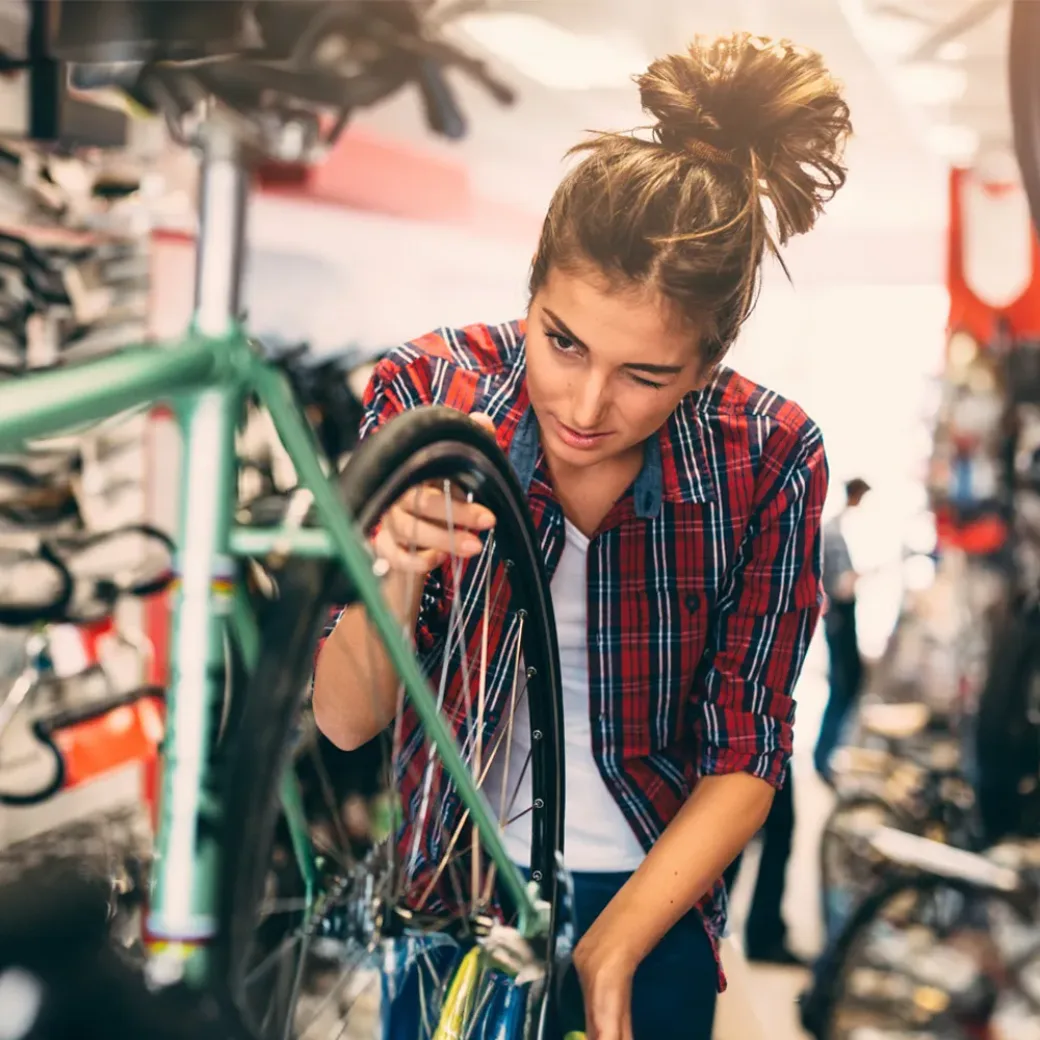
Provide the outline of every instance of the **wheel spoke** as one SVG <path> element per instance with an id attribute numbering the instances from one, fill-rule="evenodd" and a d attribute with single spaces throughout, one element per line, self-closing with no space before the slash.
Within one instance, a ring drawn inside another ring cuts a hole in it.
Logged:
<path id="1" fill-rule="evenodd" d="M 490 629 L 490 617 L 491 597 L 490 590 L 492 570 L 491 560 L 493 553 L 492 547 L 493 533 L 488 538 L 486 549 L 488 560 L 486 576 L 481 638 L 481 653 L 477 716 L 475 720 L 475 751 L 474 755 L 475 773 L 481 774 L 487 686 L 488 644 Z M 472 894 L 474 906 L 480 905 L 481 895 L 481 855 L 479 834 L 474 826 L 472 833 L 471 859 L 472 879 Z"/>

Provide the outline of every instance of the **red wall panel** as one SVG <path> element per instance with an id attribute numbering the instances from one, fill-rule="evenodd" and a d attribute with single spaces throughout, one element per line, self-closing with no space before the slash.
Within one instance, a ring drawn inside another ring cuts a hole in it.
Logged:
<path id="1" fill-rule="evenodd" d="M 361 127 L 346 131 L 323 162 L 310 166 L 268 163 L 258 171 L 258 184 L 262 192 L 418 220 L 473 226 L 491 231 L 497 236 L 531 235 L 539 227 L 541 216 L 478 195 L 463 162 L 432 154 L 417 146 L 377 136 Z"/>

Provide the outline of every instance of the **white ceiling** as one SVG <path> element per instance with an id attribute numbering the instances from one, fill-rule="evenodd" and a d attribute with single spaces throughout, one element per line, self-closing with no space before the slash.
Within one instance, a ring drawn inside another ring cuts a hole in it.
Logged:
<path id="1" fill-rule="evenodd" d="M 946 223 L 946 162 L 927 147 L 920 126 L 852 29 L 841 0 L 595 0 L 516 0 L 510 6 L 541 14 L 577 31 L 630 33 L 650 56 L 681 48 L 692 36 L 742 29 L 788 38 L 821 51 L 833 73 L 844 82 L 856 132 L 848 153 L 848 185 L 833 202 L 818 232 L 791 246 L 792 266 L 810 276 L 844 281 L 932 282 L 941 277 L 943 233 Z M 498 57 L 495 68 L 515 86 L 521 99 L 512 109 L 502 109 L 462 81 L 458 87 L 471 123 L 471 134 L 461 142 L 436 141 L 425 128 L 415 96 L 409 93 L 362 117 L 363 123 L 464 160 L 479 192 L 537 213 L 542 212 L 560 175 L 562 154 L 588 130 L 626 128 L 644 123 L 634 85 L 609 90 L 553 91 L 523 77 Z"/>
<path id="2" fill-rule="evenodd" d="M 1011 0 L 838 0 L 850 22 L 888 79 L 918 117 L 920 125 L 934 146 L 954 161 L 969 165 L 980 155 L 1008 149 L 1011 139 L 1007 65 Z M 929 98 L 921 95 L 922 83 Z"/>

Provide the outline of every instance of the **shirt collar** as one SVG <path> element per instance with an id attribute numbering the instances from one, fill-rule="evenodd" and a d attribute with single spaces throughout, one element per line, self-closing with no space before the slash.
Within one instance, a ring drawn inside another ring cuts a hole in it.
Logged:
<path id="1" fill-rule="evenodd" d="M 637 518 L 650 519 L 659 515 L 663 498 L 663 469 L 659 437 L 655 436 L 645 442 L 643 464 L 634 484 L 634 507 Z M 509 457 L 524 492 L 528 493 L 536 471 L 540 452 L 538 423 L 532 407 L 528 404 L 518 424 L 510 446 Z"/>

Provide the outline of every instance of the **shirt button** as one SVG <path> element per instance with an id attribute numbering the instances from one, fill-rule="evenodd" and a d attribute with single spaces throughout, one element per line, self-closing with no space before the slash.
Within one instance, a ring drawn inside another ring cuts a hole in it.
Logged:
<path id="1" fill-rule="evenodd" d="M 692 613 L 696 611 L 700 604 L 700 596 L 696 593 L 688 593 L 685 598 L 685 605 L 688 611 Z"/>

